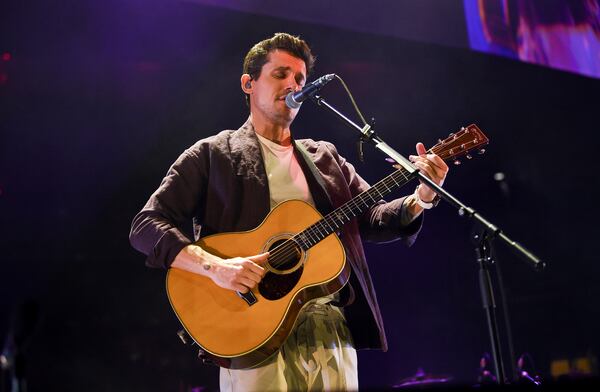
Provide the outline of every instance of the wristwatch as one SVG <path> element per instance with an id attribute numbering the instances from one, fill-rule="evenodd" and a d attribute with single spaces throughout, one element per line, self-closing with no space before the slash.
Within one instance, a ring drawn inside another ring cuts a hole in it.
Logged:
<path id="1" fill-rule="evenodd" d="M 416 188 L 414 193 L 417 204 L 423 208 L 424 209 L 430 209 L 436 206 L 439 202 L 440 198 L 437 194 L 431 202 L 426 202 L 421 199 L 418 192 L 420 184 Z"/>

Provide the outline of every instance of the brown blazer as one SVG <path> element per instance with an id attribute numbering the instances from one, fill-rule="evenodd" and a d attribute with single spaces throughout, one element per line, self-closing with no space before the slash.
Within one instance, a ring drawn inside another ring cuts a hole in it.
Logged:
<path id="1" fill-rule="evenodd" d="M 183 229 L 192 218 L 195 239 L 215 233 L 250 230 L 258 226 L 269 212 L 269 189 L 260 146 L 250 120 L 237 130 L 228 130 L 199 141 L 182 153 L 170 169 L 158 188 L 132 222 L 130 241 L 133 247 L 147 255 L 146 264 L 151 267 L 168 268 L 180 250 L 192 242 Z M 387 343 L 382 320 L 361 239 L 379 242 L 385 242 L 401 239 L 409 246 L 413 243 L 422 224 L 422 215 L 405 228 L 400 225 L 401 208 L 404 197 L 387 202 L 381 201 L 357 220 L 352 221 L 344 227 L 341 238 L 353 271 L 349 287 L 345 290 L 344 311 L 356 348 L 376 348 L 387 350 Z M 338 207 L 370 186 L 357 174 L 352 165 L 339 155 L 332 143 L 304 139 L 296 141 L 295 153 L 303 169 L 318 208 L 324 214 L 329 209 Z"/>

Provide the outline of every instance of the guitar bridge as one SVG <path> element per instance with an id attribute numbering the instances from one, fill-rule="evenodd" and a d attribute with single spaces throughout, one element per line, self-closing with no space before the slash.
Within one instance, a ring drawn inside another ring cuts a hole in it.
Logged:
<path id="1" fill-rule="evenodd" d="M 251 306 L 257 302 L 257 299 L 251 290 L 246 293 L 242 293 L 238 291 L 236 291 L 236 294 L 241 298 L 250 306 Z"/>

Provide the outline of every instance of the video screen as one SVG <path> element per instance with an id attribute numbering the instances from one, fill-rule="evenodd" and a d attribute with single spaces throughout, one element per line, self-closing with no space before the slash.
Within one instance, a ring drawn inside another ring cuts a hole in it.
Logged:
<path id="1" fill-rule="evenodd" d="M 600 78 L 600 0 L 463 0 L 471 49 L 504 56 L 527 62 L 585 75 L 591 77 Z"/>

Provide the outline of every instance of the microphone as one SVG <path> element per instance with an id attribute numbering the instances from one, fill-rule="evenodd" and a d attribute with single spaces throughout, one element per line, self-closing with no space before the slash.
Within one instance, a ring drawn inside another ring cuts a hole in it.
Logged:
<path id="1" fill-rule="evenodd" d="M 306 85 L 303 89 L 297 92 L 291 92 L 286 96 L 285 101 L 287 106 L 292 109 L 296 109 L 300 107 L 303 101 L 310 97 L 323 87 L 326 84 L 332 80 L 336 75 L 334 74 L 327 74 Z"/>

